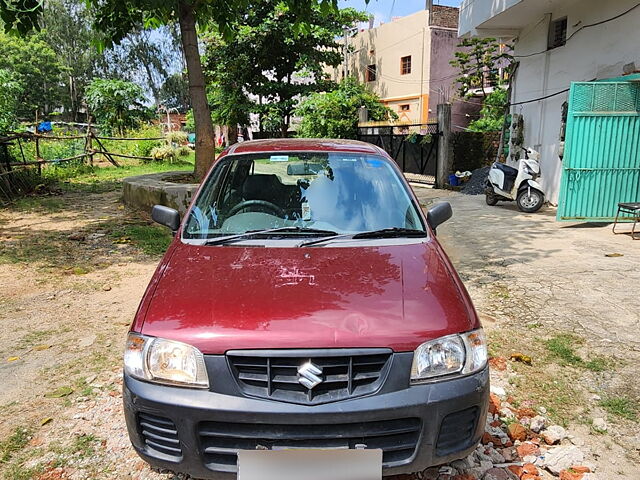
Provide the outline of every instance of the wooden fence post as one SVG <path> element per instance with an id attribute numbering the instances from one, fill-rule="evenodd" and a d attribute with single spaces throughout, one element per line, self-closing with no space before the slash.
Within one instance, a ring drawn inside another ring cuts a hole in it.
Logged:
<path id="1" fill-rule="evenodd" d="M 91 167 L 93 167 L 94 163 L 94 156 L 92 144 L 92 129 L 91 122 L 89 121 L 87 129 L 87 134 L 85 144 L 85 153 L 87 153 L 89 157 L 89 162 Z"/>

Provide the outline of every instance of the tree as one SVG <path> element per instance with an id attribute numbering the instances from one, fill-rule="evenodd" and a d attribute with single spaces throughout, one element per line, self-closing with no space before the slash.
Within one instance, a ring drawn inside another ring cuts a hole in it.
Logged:
<path id="1" fill-rule="evenodd" d="M 483 105 L 480 111 L 480 118 L 474 121 L 469 124 L 469 129 L 478 132 L 496 132 L 502 130 L 505 119 L 505 112 L 509 105 L 508 90 L 501 88 L 497 88 L 485 97 Z"/>
<path id="2" fill-rule="evenodd" d="M 340 82 L 337 89 L 328 93 L 316 93 L 307 98 L 296 110 L 296 115 L 301 116 L 302 121 L 298 130 L 298 136 L 302 137 L 323 138 L 357 138 L 358 109 L 363 106 L 367 108 L 369 117 L 372 121 L 382 121 L 397 119 L 397 114 L 381 103 L 380 98 L 374 93 L 369 90 L 354 77 L 348 77 Z"/>
<path id="3" fill-rule="evenodd" d="M 161 104 L 160 98 L 163 85 L 172 71 L 182 70 L 182 57 L 179 44 L 173 33 L 173 29 L 168 26 L 160 26 L 159 28 L 151 29 L 144 28 L 131 32 L 117 45 L 113 45 L 103 52 L 99 66 L 100 75 L 106 78 L 121 79 L 137 83 L 142 86 L 156 105 Z"/>
<path id="4" fill-rule="evenodd" d="M 0 136 L 14 129 L 17 123 L 17 119 L 18 99 L 22 92 L 22 88 L 19 83 L 13 77 L 10 71 L 4 69 L 0 69 Z"/>
<path id="5" fill-rule="evenodd" d="M 0 69 L 5 69 L 13 73 L 14 79 L 21 87 L 21 93 L 19 100 L 18 116 L 22 118 L 31 118 L 35 115 L 46 115 L 61 106 L 62 88 L 62 75 L 65 70 L 64 66 L 60 64 L 55 53 L 44 40 L 42 34 L 32 34 L 23 38 L 0 33 Z"/>
<path id="6" fill-rule="evenodd" d="M 88 83 L 93 79 L 102 55 L 92 46 L 101 36 L 91 28 L 92 18 L 84 3 L 78 0 L 48 0 L 45 5 L 42 22 L 44 31 L 43 36 L 50 48 L 55 51 L 57 59 L 64 67 L 63 82 L 65 86 L 62 95 L 61 100 L 72 121 L 79 121 L 78 115 L 81 108 L 85 90 Z"/>
<path id="7" fill-rule="evenodd" d="M 311 8 L 305 20 L 305 28 L 300 30 L 293 10 L 277 0 L 256 0 L 234 26 L 239 33 L 229 42 L 215 34 L 205 37 L 205 73 L 210 81 L 212 96 L 222 102 L 217 107 L 241 117 L 246 114 L 247 107 L 260 115 L 262 128 L 285 136 L 290 126 L 292 113 L 301 98 L 316 92 L 330 90 L 336 85 L 328 80 L 325 70 L 327 66 L 335 67 L 342 62 L 342 45 L 336 40 L 343 34 L 344 28 L 366 19 L 366 15 L 352 9 L 326 10 L 317 5 Z M 246 100 L 247 96 L 260 101 L 251 103 Z"/>
<path id="8" fill-rule="evenodd" d="M 116 132 L 122 136 L 129 129 L 137 127 L 142 119 L 146 116 L 146 109 L 142 103 L 144 99 L 143 89 L 137 84 L 122 80 L 94 79 L 86 89 L 86 100 L 92 114 L 94 114 L 98 123 L 111 132 Z"/>
<path id="9" fill-rule="evenodd" d="M 156 27 L 177 22 L 180 27 L 182 47 L 188 73 L 190 94 L 196 128 L 196 176 L 202 178 L 213 160 L 215 155 L 213 126 L 205 90 L 205 81 L 198 46 L 197 24 L 203 26 L 209 22 L 215 23 L 222 34 L 229 38 L 235 33 L 232 26 L 252 2 L 248 0 L 231 0 L 223 2 L 216 0 L 86 0 L 92 7 L 95 20 L 95 28 L 105 34 L 105 43 L 113 42 L 118 43 L 130 33 L 144 27 Z M 0 17 L 4 23 L 5 29 L 24 33 L 38 27 L 38 19 L 42 9 L 41 0 L 0 0 Z M 337 8 L 337 0 L 282 0 L 282 4 L 288 6 L 295 18 L 299 19 L 298 30 L 304 30 L 304 20 L 312 7 L 319 3 L 325 12 Z"/>
<path id="10" fill-rule="evenodd" d="M 187 112 L 190 108 L 190 103 L 188 87 L 188 81 L 183 73 L 176 73 L 166 78 L 159 91 L 158 104 L 170 109 L 175 109 L 183 113 Z"/>
<path id="11" fill-rule="evenodd" d="M 506 70 L 513 58 L 508 52 L 510 48 L 500 43 L 494 38 L 472 38 L 463 40 L 457 47 L 461 49 L 455 52 L 455 59 L 449 63 L 460 71 L 458 79 L 460 97 L 468 96 L 472 90 L 481 89 L 483 97 L 487 97 L 486 85 L 497 86 L 501 84 L 500 69 Z"/>

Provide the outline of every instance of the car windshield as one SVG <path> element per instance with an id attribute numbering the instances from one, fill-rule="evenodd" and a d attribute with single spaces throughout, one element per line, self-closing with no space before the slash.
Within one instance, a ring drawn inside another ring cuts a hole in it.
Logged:
<path id="1" fill-rule="evenodd" d="M 424 231 L 425 227 L 406 186 L 388 160 L 380 156 L 345 153 L 279 153 L 229 155 L 218 163 L 204 185 L 191 210 L 183 234 L 184 239 L 209 239 L 258 231 L 279 229 L 279 232 L 268 232 L 270 236 L 282 238 L 294 234 L 298 237 L 316 234 L 354 234 L 384 229 L 407 229 Z"/>

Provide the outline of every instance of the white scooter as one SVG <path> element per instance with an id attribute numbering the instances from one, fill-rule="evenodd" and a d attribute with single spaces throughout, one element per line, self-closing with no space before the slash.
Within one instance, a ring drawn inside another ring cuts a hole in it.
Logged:
<path id="1" fill-rule="evenodd" d="M 524 149 L 525 158 L 520 160 L 518 170 L 503 163 L 497 162 L 492 165 L 485 185 L 486 203 L 492 207 L 500 201 L 516 201 L 519 209 L 523 212 L 530 213 L 537 212 L 545 202 L 545 197 L 541 185 L 534 180 L 540 176 L 540 155 L 537 151 L 530 149 Z"/>

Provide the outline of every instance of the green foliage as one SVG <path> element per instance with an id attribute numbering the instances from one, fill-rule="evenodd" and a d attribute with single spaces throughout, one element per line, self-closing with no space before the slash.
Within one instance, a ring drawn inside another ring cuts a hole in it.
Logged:
<path id="1" fill-rule="evenodd" d="M 16 127 L 17 121 L 18 99 L 22 92 L 22 87 L 14 78 L 10 71 L 5 69 L 0 69 L 0 136 L 12 130 Z"/>
<path id="2" fill-rule="evenodd" d="M 166 134 L 166 138 L 168 142 L 173 143 L 180 145 L 182 144 L 186 144 L 188 140 L 188 134 L 185 132 L 177 130 L 178 131 L 173 131 L 169 132 Z"/>
<path id="3" fill-rule="evenodd" d="M 64 67 L 66 75 L 62 77 L 63 85 L 60 102 L 73 121 L 78 121 L 86 86 L 98 72 L 98 66 L 102 60 L 103 56 L 92 44 L 102 35 L 91 27 L 92 18 L 84 2 L 77 0 L 47 0 L 44 8 L 42 22 L 44 26 L 43 35 L 47 43 L 55 53 L 58 60 Z"/>
<path id="4" fill-rule="evenodd" d="M 159 91 L 158 103 L 169 109 L 175 109 L 183 113 L 190 109 L 190 102 L 188 85 L 188 81 L 186 77 L 183 73 L 176 73 L 166 78 Z"/>
<path id="5" fill-rule="evenodd" d="M 327 93 L 319 93 L 310 95 L 297 109 L 295 114 L 303 118 L 298 130 L 298 136 L 302 137 L 323 138 L 357 138 L 358 109 L 364 105 L 368 110 L 369 119 L 373 121 L 383 121 L 397 118 L 396 114 L 390 109 L 382 104 L 378 96 L 369 90 L 355 78 L 351 77 L 340 82 L 337 89 Z"/>
<path id="6" fill-rule="evenodd" d="M 477 132 L 492 132 L 501 131 L 505 120 L 505 113 L 509 104 L 509 100 L 508 91 L 502 88 L 497 88 L 485 97 L 483 105 L 480 112 L 480 118 L 474 121 L 469 124 L 469 130 Z"/>
<path id="7" fill-rule="evenodd" d="M 23 38 L 0 33 L 0 68 L 10 71 L 14 81 L 21 87 L 21 93 L 18 99 L 17 116 L 25 118 L 33 118 L 36 111 L 46 115 L 61 104 L 62 88 L 62 75 L 66 70 L 58 60 L 56 54 L 46 42 L 42 34 L 33 34 Z"/>
<path id="8" fill-rule="evenodd" d="M 503 45 L 494 38 L 465 38 L 458 46 L 459 50 L 456 51 L 454 60 L 450 61 L 451 65 L 459 70 L 458 82 L 460 96 L 465 98 L 473 89 L 480 89 L 486 98 L 485 85 L 499 86 L 502 81 L 499 74 L 500 68 L 506 69 L 514 58 L 507 52 L 512 49 Z"/>
<path id="9" fill-rule="evenodd" d="M 39 20 L 42 13 L 43 6 L 43 2 L 39 0 L 0 0 L 0 25 L 3 25 L 5 33 L 17 33 L 25 35 L 29 32 L 39 30 Z"/>
<path id="10" fill-rule="evenodd" d="M 327 78 L 325 71 L 327 66 L 338 66 L 342 60 L 342 47 L 337 40 L 343 33 L 343 29 L 357 21 L 365 20 L 367 16 L 352 9 L 335 10 L 317 5 L 312 6 L 304 20 L 305 27 L 301 29 L 295 7 L 278 0 L 256 0 L 232 26 L 238 33 L 230 40 L 226 40 L 217 28 L 204 36 L 205 44 L 204 66 L 210 83 L 208 97 L 214 122 L 223 125 L 248 124 L 248 113 L 259 113 L 263 130 L 285 133 L 288 129 L 293 111 L 301 98 L 313 93 L 329 90 L 336 86 Z M 249 100 L 250 94 L 262 100 L 257 104 Z"/>
<path id="11" fill-rule="evenodd" d="M 177 156 L 176 151 L 171 145 L 162 145 L 164 146 L 155 147 L 151 152 L 151 156 L 154 160 L 159 161 L 167 161 L 171 163 L 175 161 Z"/>
<path id="12" fill-rule="evenodd" d="M 142 104 L 144 100 L 144 95 L 141 87 L 131 82 L 120 80 L 94 79 L 87 88 L 86 98 L 87 104 L 101 126 L 106 130 L 112 133 L 117 133 L 123 136 L 126 130 L 136 128 L 147 114 L 146 109 Z"/>

